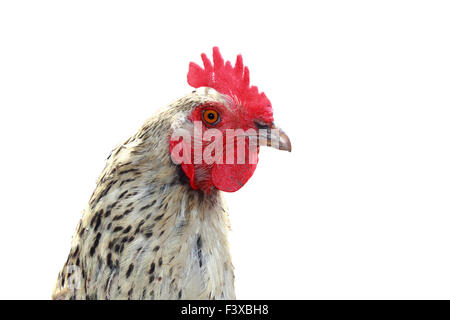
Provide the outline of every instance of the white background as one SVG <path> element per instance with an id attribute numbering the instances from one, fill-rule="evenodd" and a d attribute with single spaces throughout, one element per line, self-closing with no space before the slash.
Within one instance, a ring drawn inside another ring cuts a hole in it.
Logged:
<path id="1" fill-rule="evenodd" d="M 219 46 L 225 58 L 233 61 L 240 52 L 251 71 L 251 82 L 266 92 L 272 102 L 276 121 L 291 137 L 293 153 L 265 149 L 261 151 L 259 166 L 250 182 L 237 193 L 227 195 L 232 227 L 231 242 L 238 298 L 338 299 L 450 298 L 450 109 L 450 6 L 446 1 L 310 1 L 303 2 L 265 1 L 158 1 L 90 1 L 1 1 L 0 8 L 0 124 L 1 143 L 0 298 L 48 299 L 59 271 L 67 257 L 73 232 L 111 149 L 131 135 L 157 109 L 190 91 L 186 78 L 189 61 L 200 62 L 200 52 L 211 54 L 212 45 Z"/>

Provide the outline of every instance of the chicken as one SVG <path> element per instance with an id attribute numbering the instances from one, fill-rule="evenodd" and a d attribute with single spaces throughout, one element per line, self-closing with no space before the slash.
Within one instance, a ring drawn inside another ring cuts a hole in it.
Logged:
<path id="1" fill-rule="evenodd" d="M 235 192 L 246 183 L 256 168 L 260 146 L 267 145 L 291 152 L 290 138 L 274 125 L 271 102 L 255 86 L 249 87 L 249 69 L 243 66 L 242 57 L 238 55 L 235 66 L 223 60 L 218 48 L 213 47 L 213 63 L 202 53 L 204 69 L 192 62 L 189 67 L 188 83 L 197 90 L 176 101 L 147 120 L 137 133 L 112 151 L 72 239 L 71 249 L 65 265 L 60 272 L 52 295 L 52 299 L 235 299 L 234 274 L 227 239 L 229 224 L 227 209 L 220 191 Z"/>

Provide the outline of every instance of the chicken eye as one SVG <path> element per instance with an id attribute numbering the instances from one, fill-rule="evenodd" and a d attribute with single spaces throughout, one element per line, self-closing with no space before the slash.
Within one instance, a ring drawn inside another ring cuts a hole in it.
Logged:
<path id="1" fill-rule="evenodd" d="M 219 115 L 217 111 L 212 109 L 207 109 L 203 111 L 203 120 L 208 124 L 213 125 L 218 123 L 220 119 L 219 120 Z"/>

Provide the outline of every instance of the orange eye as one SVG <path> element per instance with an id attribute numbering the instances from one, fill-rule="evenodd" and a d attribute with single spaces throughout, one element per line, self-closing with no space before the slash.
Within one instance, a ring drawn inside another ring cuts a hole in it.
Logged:
<path id="1" fill-rule="evenodd" d="M 208 124 L 209 124 L 213 125 L 218 123 L 220 119 L 219 120 L 219 116 L 218 112 L 212 109 L 207 109 L 203 111 L 203 120 Z"/>

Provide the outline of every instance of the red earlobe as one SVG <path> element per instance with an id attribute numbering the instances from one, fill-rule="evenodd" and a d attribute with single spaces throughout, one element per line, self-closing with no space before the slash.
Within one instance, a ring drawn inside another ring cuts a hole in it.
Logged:
<path id="1" fill-rule="evenodd" d="M 198 188 L 195 184 L 195 169 L 193 164 L 181 164 L 182 169 L 188 178 L 189 178 L 191 187 L 195 190 L 199 189 Z"/>
<path id="2" fill-rule="evenodd" d="M 179 164 L 181 160 L 181 167 L 183 171 L 189 179 L 191 187 L 196 190 L 199 188 L 195 185 L 195 168 L 193 162 L 192 164 L 192 159 L 187 159 L 183 153 L 184 149 L 178 150 L 177 149 L 176 147 L 183 143 L 183 141 L 181 137 L 178 141 L 176 140 L 170 140 L 169 143 L 170 152 L 172 160 L 175 164 Z M 173 153 L 177 153 L 177 150 L 180 154 L 175 154 Z M 189 160 L 191 161 L 186 161 Z"/>

